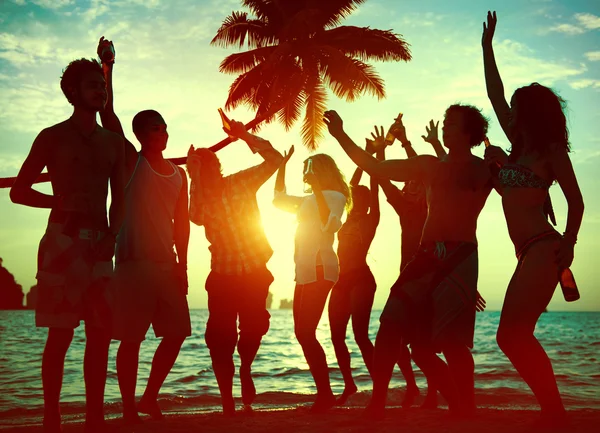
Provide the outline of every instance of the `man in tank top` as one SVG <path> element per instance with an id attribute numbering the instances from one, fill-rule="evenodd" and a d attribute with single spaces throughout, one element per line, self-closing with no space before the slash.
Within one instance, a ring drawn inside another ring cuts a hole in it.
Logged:
<path id="1" fill-rule="evenodd" d="M 167 125 L 159 113 L 153 110 L 140 111 L 133 119 L 133 131 L 141 145 L 141 151 L 137 153 L 132 143 L 125 138 L 120 122 L 113 109 L 112 74 L 113 64 L 103 63 L 108 91 L 108 101 L 101 115 L 103 126 L 123 136 L 126 146 L 127 184 L 125 188 L 125 215 L 123 224 L 117 237 L 114 287 L 113 338 L 121 341 L 117 356 L 117 375 L 123 402 L 123 415 L 127 424 L 140 423 L 138 412 L 145 413 L 156 419 L 163 417 L 157 402 L 159 390 L 175 362 L 185 338 L 192 334 L 187 299 L 187 254 L 190 229 L 188 211 L 187 177 L 184 171 L 163 157 L 168 138 Z M 156 337 L 163 337 L 153 359 L 151 373 L 143 396 L 136 407 L 135 394 L 140 346 L 149 328 L 151 323 Z"/>

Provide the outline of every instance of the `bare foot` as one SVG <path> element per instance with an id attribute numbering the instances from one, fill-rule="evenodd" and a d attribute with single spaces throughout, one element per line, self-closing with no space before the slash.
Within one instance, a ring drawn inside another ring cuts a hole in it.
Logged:
<path id="1" fill-rule="evenodd" d="M 133 411 L 131 412 L 124 412 L 123 415 L 123 421 L 125 425 L 129 426 L 133 426 L 143 424 L 143 422 L 139 415 L 137 411 Z"/>
<path id="2" fill-rule="evenodd" d="M 155 420 L 160 420 L 164 417 L 160 408 L 157 401 L 148 399 L 142 398 L 138 404 L 137 407 L 138 412 L 150 415 L 151 418 Z"/>
<path id="3" fill-rule="evenodd" d="M 236 413 L 235 407 L 235 403 L 233 397 L 229 398 L 231 399 L 222 399 L 223 415 L 227 417 L 234 417 Z"/>
<path id="4" fill-rule="evenodd" d="M 61 418 L 60 414 L 57 416 L 53 416 L 45 415 L 43 421 L 43 427 L 44 433 L 62 433 L 63 431 L 61 425 Z"/>
<path id="5" fill-rule="evenodd" d="M 315 401 L 309 410 L 313 413 L 324 413 L 326 412 L 336 405 L 335 395 L 331 394 L 326 396 L 318 395 Z"/>
<path id="6" fill-rule="evenodd" d="M 420 394 L 419 388 L 415 387 L 411 387 L 406 390 L 403 400 L 401 404 L 403 408 L 410 408 L 414 403 L 416 399 Z"/>
<path id="7" fill-rule="evenodd" d="M 240 372 L 239 370 L 241 385 L 242 401 L 244 405 L 251 405 L 256 397 L 256 389 L 251 375 L 251 371 L 250 367 L 240 367 Z"/>
<path id="8" fill-rule="evenodd" d="M 357 392 L 358 390 L 355 384 L 353 382 L 353 384 L 349 386 L 347 385 L 344 390 L 341 396 L 337 398 L 336 404 L 337 406 L 341 406 L 345 404 L 349 397 Z"/>

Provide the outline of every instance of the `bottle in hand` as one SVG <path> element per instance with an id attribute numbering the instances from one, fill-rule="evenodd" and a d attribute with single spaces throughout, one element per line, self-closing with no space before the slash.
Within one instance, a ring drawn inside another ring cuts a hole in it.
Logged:
<path id="1" fill-rule="evenodd" d="M 394 123 L 389 128 L 384 140 L 387 146 L 392 145 L 395 140 L 395 137 L 392 131 L 397 124 L 400 123 L 403 115 L 402 113 L 399 113 L 398 117 L 396 118 Z"/>
<path id="2" fill-rule="evenodd" d="M 565 301 L 572 302 L 580 299 L 580 295 L 572 272 L 568 267 L 559 271 L 559 280 Z"/>
<path id="3" fill-rule="evenodd" d="M 115 53 L 114 46 L 111 42 L 107 41 L 104 41 L 104 45 L 101 51 L 100 57 L 103 63 L 108 65 L 109 64 L 113 64 L 115 61 Z"/>
<path id="4" fill-rule="evenodd" d="M 229 134 L 229 131 L 231 131 L 231 122 L 230 120 L 225 114 L 221 108 L 217 108 L 220 115 L 222 122 L 224 130 L 225 129 L 228 134 L 230 138 L 234 138 L 233 136 Z"/>

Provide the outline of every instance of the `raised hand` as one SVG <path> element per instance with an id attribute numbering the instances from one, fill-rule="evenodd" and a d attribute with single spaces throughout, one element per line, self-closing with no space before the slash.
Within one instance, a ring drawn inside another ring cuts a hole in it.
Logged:
<path id="1" fill-rule="evenodd" d="M 492 12 L 488 11 L 487 18 L 487 24 L 484 22 L 483 24 L 482 47 L 491 46 L 497 22 L 496 11 Z"/>
<path id="2" fill-rule="evenodd" d="M 422 139 L 426 142 L 433 144 L 439 142 L 438 129 L 439 121 L 435 123 L 434 122 L 433 120 L 430 120 L 429 124 L 426 128 L 427 135 L 422 135 Z"/>
<path id="3" fill-rule="evenodd" d="M 324 112 L 324 116 L 323 120 L 325 124 L 326 124 L 331 135 L 335 137 L 340 135 L 344 133 L 343 125 L 343 121 L 337 112 L 333 110 L 329 110 Z"/>
<path id="4" fill-rule="evenodd" d="M 290 149 L 286 152 L 285 150 L 284 153 L 284 157 L 283 155 L 282 165 L 283 165 L 287 164 L 289 160 L 294 153 L 294 145 L 291 145 Z"/>
<path id="5" fill-rule="evenodd" d="M 391 126 L 390 131 L 392 135 L 394 135 L 395 138 L 402 143 L 406 143 L 408 140 L 406 134 L 406 130 L 404 125 L 403 124 L 402 120 L 403 114 L 400 114 L 395 120 L 394 124 Z"/>
<path id="6" fill-rule="evenodd" d="M 229 126 L 229 130 L 223 128 L 224 132 L 225 132 L 236 139 L 245 137 L 248 133 L 244 124 L 244 123 L 231 119 L 230 125 Z"/>
<path id="7" fill-rule="evenodd" d="M 374 127 L 375 133 L 371 132 L 372 141 L 371 139 L 372 147 L 365 150 L 372 154 L 379 150 L 384 148 L 386 146 L 383 126 L 381 126 L 379 131 L 376 125 Z"/>
<path id="8" fill-rule="evenodd" d="M 102 36 L 99 41 L 98 45 L 97 50 L 98 57 L 102 60 L 102 54 L 105 48 L 108 46 L 112 47 L 113 52 L 115 52 L 114 47 L 114 45 L 112 41 L 108 40 L 103 36 Z M 114 63 L 114 58 L 113 60 L 110 64 Z M 103 63 L 105 63 L 104 60 Z"/>

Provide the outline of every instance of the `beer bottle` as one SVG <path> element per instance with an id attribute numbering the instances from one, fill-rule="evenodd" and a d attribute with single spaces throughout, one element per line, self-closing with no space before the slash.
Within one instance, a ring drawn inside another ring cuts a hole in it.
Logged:
<path id="1" fill-rule="evenodd" d="M 559 278 L 560 284 L 563 294 L 565 301 L 572 302 L 580 299 L 580 295 L 572 272 L 568 267 L 559 271 Z"/>
<path id="2" fill-rule="evenodd" d="M 401 120 L 403 115 L 402 113 L 399 113 L 398 117 L 396 118 L 394 123 L 389 128 L 384 140 L 386 146 L 392 145 L 396 138 L 392 132 L 392 131 L 396 125 L 401 124 Z"/>
<path id="3" fill-rule="evenodd" d="M 233 136 L 229 134 L 229 132 L 231 129 L 230 124 L 231 126 L 231 122 L 230 120 L 225 114 L 221 108 L 218 108 L 218 111 L 220 115 L 222 122 L 224 128 L 228 134 L 230 138 L 234 138 Z"/>

